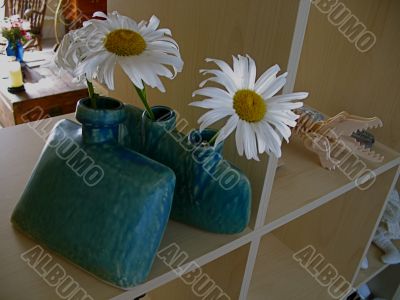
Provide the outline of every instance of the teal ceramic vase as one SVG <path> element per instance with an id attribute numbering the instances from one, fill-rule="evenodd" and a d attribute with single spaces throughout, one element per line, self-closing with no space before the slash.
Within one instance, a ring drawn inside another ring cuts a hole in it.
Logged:
<path id="1" fill-rule="evenodd" d="M 177 221 L 211 232 L 229 234 L 238 233 L 244 230 L 249 223 L 251 204 L 251 188 L 249 180 L 240 170 L 224 159 L 222 154 L 223 144 L 218 145 L 215 149 L 209 146 L 208 142 L 216 132 L 212 130 L 193 131 L 187 136 L 176 130 L 176 113 L 167 107 L 159 106 L 151 108 L 158 121 L 151 121 L 147 113 L 133 106 L 127 106 L 128 115 L 126 123 L 129 134 L 125 141 L 127 146 L 171 168 L 176 173 L 176 183 L 171 218 Z M 134 136 L 141 135 L 140 143 Z"/>
<path id="2" fill-rule="evenodd" d="M 88 99 L 79 100 L 76 116 L 83 126 L 65 119 L 56 125 L 51 134 L 22 196 L 12 215 L 12 221 L 16 227 L 40 243 L 55 251 L 96 276 L 114 285 L 125 288 L 132 287 L 144 281 L 148 275 L 167 224 L 170 213 L 175 183 L 175 175 L 171 169 L 136 152 L 119 145 L 119 130 L 126 116 L 124 105 L 119 101 L 109 98 L 98 98 L 97 109 L 90 108 Z"/>

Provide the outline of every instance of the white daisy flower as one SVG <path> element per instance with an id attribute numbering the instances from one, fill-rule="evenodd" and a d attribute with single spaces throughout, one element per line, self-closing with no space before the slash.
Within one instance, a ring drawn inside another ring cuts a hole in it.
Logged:
<path id="1" fill-rule="evenodd" d="M 210 74 L 215 76 L 204 80 L 200 85 L 200 89 L 194 92 L 192 96 L 199 95 L 209 98 L 202 101 L 193 102 L 189 105 L 211 109 L 198 120 L 200 124 L 200 130 L 204 130 L 212 124 L 224 118 L 229 117 L 226 123 L 219 132 L 215 142 L 215 146 L 225 139 L 236 129 L 235 139 L 239 155 L 245 154 L 247 159 L 259 160 L 257 153 L 273 153 L 276 157 L 281 157 L 281 145 L 282 137 L 288 142 L 291 132 L 290 127 L 295 127 L 298 116 L 292 110 L 301 107 L 304 103 L 291 101 L 305 99 L 309 93 L 294 93 L 275 96 L 286 83 L 287 72 L 277 77 L 280 69 L 278 65 L 272 66 L 256 80 L 256 63 L 251 57 L 238 55 L 238 57 L 233 57 L 233 70 L 225 61 L 214 59 L 206 59 L 207 62 L 214 62 L 220 70 L 201 70 L 201 74 Z M 210 87 L 204 87 L 211 80 L 224 88 Z"/>
<path id="2" fill-rule="evenodd" d="M 62 70 L 67 72 L 71 75 L 75 75 L 75 71 L 80 63 L 84 60 L 89 50 L 83 42 L 79 39 L 77 31 L 71 31 L 65 35 L 58 48 L 54 60 L 55 64 Z M 80 76 L 76 78 L 78 81 L 82 81 L 86 79 L 85 76 Z"/>
<path id="3" fill-rule="evenodd" d="M 77 30 L 85 43 L 90 50 L 85 58 L 75 71 L 76 76 L 86 75 L 89 80 L 96 79 L 107 85 L 109 89 L 114 89 L 114 70 L 117 63 L 121 66 L 124 71 L 137 88 L 144 89 L 143 83 L 156 88 L 165 93 L 165 89 L 159 77 L 162 76 L 172 79 L 182 70 L 183 64 L 177 43 L 173 40 L 169 29 L 158 29 L 160 20 L 154 16 L 151 17 L 148 23 L 143 21 L 139 23 L 125 16 L 121 16 L 116 12 L 107 15 L 101 12 L 97 12 L 92 16 L 103 18 L 105 20 L 93 19 L 85 22 L 83 28 Z"/>

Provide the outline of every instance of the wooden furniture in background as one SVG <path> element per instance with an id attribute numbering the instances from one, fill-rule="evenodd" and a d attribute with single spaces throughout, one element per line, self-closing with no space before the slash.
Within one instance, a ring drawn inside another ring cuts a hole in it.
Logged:
<path id="1" fill-rule="evenodd" d="M 6 16 L 19 15 L 23 18 L 30 21 L 31 27 L 32 40 L 31 40 L 23 46 L 26 49 L 34 48 L 38 50 L 42 50 L 42 32 L 46 10 L 47 0 L 5 0 Z"/>
<path id="2" fill-rule="evenodd" d="M 95 12 L 100 11 L 107 13 L 107 0 L 60 0 L 64 2 L 63 3 L 61 8 L 65 21 L 66 31 L 76 29 L 81 27 L 83 22 L 91 18 Z"/>
<path id="3" fill-rule="evenodd" d="M 30 69 L 25 66 L 24 71 L 26 77 L 25 82 L 25 92 L 16 94 L 12 94 L 7 91 L 8 83 L 8 78 L 4 77 L 0 78 L 0 122 L 3 127 L 11 126 L 23 123 L 29 121 L 33 121 L 51 116 L 57 116 L 75 111 L 77 101 L 82 98 L 87 96 L 87 89 L 83 84 L 72 83 L 72 77 L 67 74 L 59 75 L 59 71 L 50 61 L 53 53 L 49 53 L 43 53 L 39 56 L 33 56 L 45 60 L 40 67 Z"/>

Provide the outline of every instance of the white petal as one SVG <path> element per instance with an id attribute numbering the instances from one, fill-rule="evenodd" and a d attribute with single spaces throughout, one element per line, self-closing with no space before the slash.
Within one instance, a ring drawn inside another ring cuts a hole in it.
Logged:
<path id="1" fill-rule="evenodd" d="M 148 27 L 147 27 L 148 29 L 153 31 L 157 29 L 160 23 L 160 20 L 154 15 L 153 14 L 149 21 Z"/>
<path id="2" fill-rule="evenodd" d="M 227 138 L 235 129 L 238 123 L 239 119 L 239 117 L 235 114 L 233 114 L 228 120 L 227 122 L 222 128 L 219 133 L 215 142 L 215 146 L 216 146 L 221 142 Z"/>
<path id="3" fill-rule="evenodd" d="M 230 94 L 226 91 L 222 89 L 218 88 L 211 87 L 207 87 L 205 88 L 204 88 L 194 91 L 192 95 L 193 97 L 196 95 L 201 95 L 207 97 L 211 97 L 221 99 L 231 99 L 231 98 Z"/>
<path id="4" fill-rule="evenodd" d="M 163 52 L 167 54 L 171 54 L 177 56 L 179 56 L 179 49 L 174 46 L 173 44 L 169 43 L 170 42 L 155 40 L 157 41 L 154 41 L 147 43 L 147 50 L 151 50 L 161 52 Z"/>
<path id="5" fill-rule="evenodd" d="M 266 146 L 265 135 L 262 131 L 262 128 L 261 123 L 254 123 L 256 124 L 252 124 L 254 131 L 255 131 L 258 145 L 258 150 L 260 154 L 266 152 L 267 150 Z"/>
<path id="6" fill-rule="evenodd" d="M 239 88 L 239 83 L 240 83 L 239 79 L 233 71 L 231 67 L 225 62 L 221 60 L 207 58 L 206 61 L 207 62 L 214 62 L 221 70 L 223 72 L 234 82 L 237 88 Z"/>
<path id="7" fill-rule="evenodd" d="M 136 71 L 135 64 L 133 60 L 127 57 L 123 57 L 125 58 L 120 58 L 118 59 L 119 63 L 123 70 L 136 87 L 142 89 L 144 88 L 143 83 L 141 79 L 138 75 Z"/>
<path id="8" fill-rule="evenodd" d="M 255 87 L 255 91 L 260 94 L 264 93 L 265 91 L 276 78 L 277 73 L 280 71 L 280 67 L 277 65 L 275 65 L 271 67 L 266 71 L 264 72 L 256 82 Z"/>
<path id="9" fill-rule="evenodd" d="M 269 104 L 270 103 L 281 102 L 285 102 L 295 100 L 302 100 L 308 97 L 309 94 L 305 92 L 299 92 L 295 93 L 292 93 L 281 95 L 274 96 L 268 99 Z"/>
<path id="10" fill-rule="evenodd" d="M 249 65 L 248 63 L 249 69 L 249 76 L 248 85 L 249 89 L 253 90 L 255 85 L 256 71 L 256 65 L 254 60 L 248 55 L 247 54 L 248 61 L 249 59 Z"/>
<path id="11" fill-rule="evenodd" d="M 226 116 L 231 115 L 234 113 L 233 109 L 225 108 L 220 108 L 218 109 L 214 109 L 209 111 L 203 115 L 199 118 L 198 123 L 201 123 L 200 127 L 200 131 L 201 131 L 218 121 L 226 117 Z"/>
<path id="12" fill-rule="evenodd" d="M 267 114 L 264 120 L 268 122 L 273 125 L 283 138 L 288 142 L 289 138 L 291 135 L 291 131 L 289 127 L 282 122 L 280 118 L 277 117 L 272 114 Z"/>
<path id="13" fill-rule="evenodd" d="M 224 72 L 217 70 L 201 70 L 199 71 L 203 74 L 212 74 L 216 77 L 212 77 L 205 80 L 201 83 L 200 82 L 200 87 L 202 87 L 209 81 L 213 81 L 220 84 L 226 88 L 229 93 L 233 96 L 237 89 L 235 82 L 228 76 Z"/>
<path id="14" fill-rule="evenodd" d="M 97 52 L 99 53 L 94 53 L 92 54 L 81 63 L 77 68 L 75 72 L 75 76 L 79 76 L 84 75 L 90 80 L 94 78 L 98 68 L 99 64 L 109 57 L 111 55 L 107 52 Z"/>
<path id="15" fill-rule="evenodd" d="M 271 103 L 267 101 L 266 100 L 268 109 L 274 111 L 280 111 L 291 110 L 299 108 L 303 106 L 303 103 L 301 102 L 278 102 Z"/>
<path id="16" fill-rule="evenodd" d="M 148 85 L 153 88 L 158 88 L 161 92 L 165 92 L 165 88 L 164 87 L 158 76 L 157 76 L 159 72 L 163 72 L 165 71 L 161 69 L 158 67 L 162 67 L 162 65 L 151 64 L 144 61 L 139 57 L 138 57 L 135 64 L 135 69 L 137 73 L 137 77 L 139 77 L 142 81 Z"/>
<path id="17" fill-rule="evenodd" d="M 110 55 L 99 68 L 98 73 L 98 77 L 100 80 L 100 82 L 105 83 L 110 90 L 114 90 L 114 71 L 116 63 L 116 57 L 112 55 Z"/>
<path id="18" fill-rule="evenodd" d="M 257 155 L 257 149 L 255 133 L 253 130 L 252 126 L 248 123 L 247 122 L 243 122 L 244 132 L 244 138 L 243 136 L 245 154 L 247 159 L 255 159 L 256 161 L 260 161 Z"/>
<path id="19" fill-rule="evenodd" d="M 281 155 L 281 140 L 280 138 L 273 128 L 266 122 L 262 121 L 262 125 L 264 128 L 264 130 L 263 131 L 267 138 L 266 140 L 268 141 L 268 145 L 272 153 L 274 153 L 275 156 L 279 158 Z"/>
<path id="20" fill-rule="evenodd" d="M 181 72 L 183 67 L 183 62 L 181 58 L 173 55 L 169 55 L 165 53 L 152 51 L 146 51 L 141 55 L 137 57 L 142 57 L 142 56 L 146 57 L 152 60 L 155 64 L 156 62 L 158 63 L 168 65 L 172 67 L 176 76 L 176 72 Z"/>
<path id="21" fill-rule="evenodd" d="M 249 62 L 247 58 L 240 55 L 238 55 L 239 59 L 239 64 L 241 80 L 242 84 L 241 87 L 244 89 L 249 89 Z"/>
<path id="22" fill-rule="evenodd" d="M 240 156 L 242 156 L 244 152 L 243 131 L 243 126 L 244 120 L 243 122 L 240 118 L 237 125 L 237 127 L 235 137 L 236 144 L 237 150 Z"/>
<path id="23" fill-rule="evenodd" d="M 266 99 L 267 99 L 275 95 L 278 91 L 282 89 L 282 87 L 286 84 L 286 80 L 287 74 L 286 72 L 275 79 L 271 84 L 262 94 L 263 98 Z"/>
<path id="24" fill-rule="evenodd" d="M 203 108 L 210 109 L 214 109 L 222 107 L 228 107 L 226 108 L 232 107 L 232 104 L 226 101 L 223 101 L 219 99 L 215 99 L 211 98 L 212 99 L 208 99 L 200 101 L 196 101 L 189 104 L 189 105 L 198 107 Z"/>

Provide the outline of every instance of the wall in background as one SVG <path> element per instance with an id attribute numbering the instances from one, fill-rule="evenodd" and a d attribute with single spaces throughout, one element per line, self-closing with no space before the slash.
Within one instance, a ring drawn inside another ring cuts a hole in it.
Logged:
<path id="1" fill-rule="evenodd" d="M 164 95 L 154 90 L 150 90 L 152 104 L 162 103 L 173 107 L 192 122 L 198 117 L 201 110 L 186 106 L 192 100 L 191 93 L 198 88 L 198 84 L 205 78 L 198 73 L 201 68 L 214 68 L 215 65 L 204 62 L 205 57 L 219 58 L 231 62 L 231 54 L 249 54 L 256 60 L 259 73 L 275 63 L 279 63 L 284 71 L 286 69 L 298 4 L 298 0 L 287 0 L 283 1 L 267 0 L 242 1 L 238 0 L 221 0 L 217 1 L 209 0 L 196 1 L 190 0 L 156 0 L 140 1 L 110 0 L 108 4 L 108 11 L 116 10 L 137 20 L 148 20 L 153 13 L 160 18 L 161 22 L 160 26 L 170 28 L 181 49 L 182 56 L 185 63 L 183 72 L 172 81 L 164 80 L 167 91 Z M 127 77 L 118 72 L 116 83 L 116 91 L 113 95 L 128 102 L 136 103 L 137 97 Z"/>
<path id="2" fill-rule="evenodd" d="M 338 28 L 330 23 L 327 15 L 322 13 L 313 4 L 311 11 L 296 82 L 296 90 L 310 90 L 310 96 L 306 104 L 316 107 L 331 116 L 343 110 L 363 116 L 378 116 L 384 121 L 384 128 L 372 130 L 378 140 L 400 151 L 400 18 L 400 0 L 340 0 L 349 10 L 377 36 L 376 44 L 368 52 L 362 53 L 339 32 Z"/>
<path id="3" fill-rule="evenodd" d="M 0 1 L 0 19 L 4 18 L 5 12 L 4 1 Z"/>

